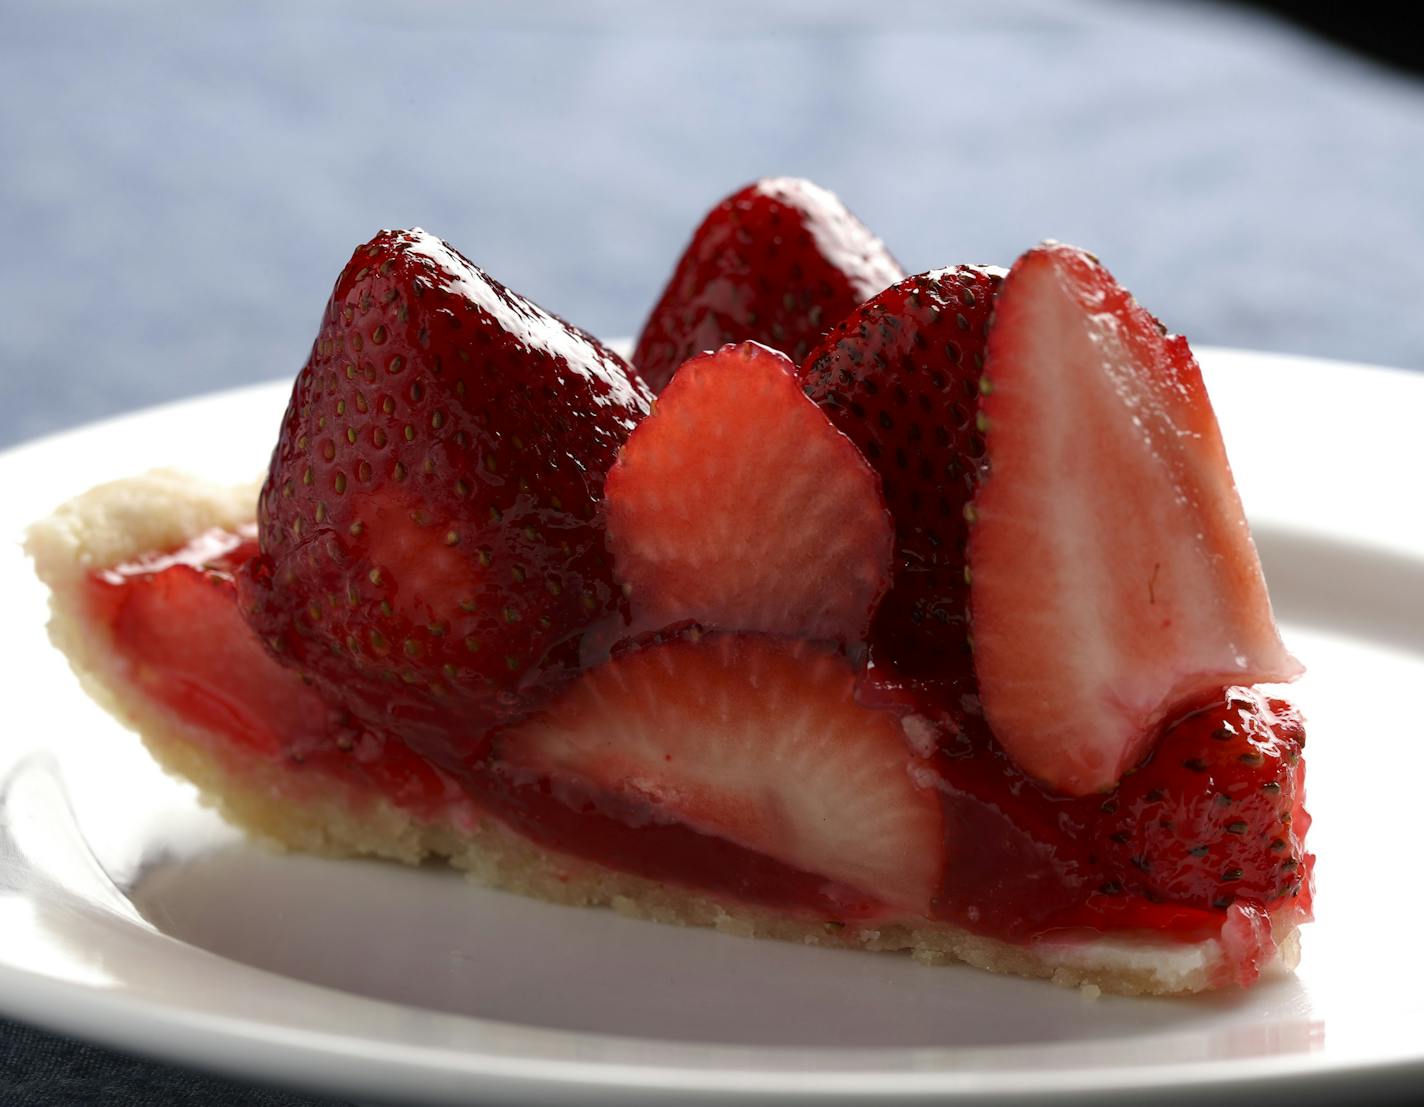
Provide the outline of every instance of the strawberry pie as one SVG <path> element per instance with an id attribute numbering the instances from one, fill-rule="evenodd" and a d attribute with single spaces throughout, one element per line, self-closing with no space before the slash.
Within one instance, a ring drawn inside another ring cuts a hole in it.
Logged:
<path id="1" fill-rule="evenodd" d="M 906 276 L 881 242 L 832 195 L 802 180 L 762 180 L 718 204 L 695 233 L 629 361 L 500 284 L 442 241 L 419 230 L 382 232 L 359 248 L 340 275 L 294 389 L 261 487 L 218 488 L 168 472 L 94 488 L 31 529 L 28 546 L 53 594 L 51 633 L 88 690 L 234 823 L 293 849 L 415 862 L 438 857 L 499 888 L 568 904 L 603 905 L 646 918 L 813 944 L 889 951 L 1123 993 L 1183 993 L 1239 985 L 1294 966 L 1312 895 L 1301 718 L 1276 686 L 1301 672 L 1282 644 L 1213 412 L 1192 354 L 1083 250 L 1051 242 L 1029 249 L 1008 270 L 968 264 Z"/>

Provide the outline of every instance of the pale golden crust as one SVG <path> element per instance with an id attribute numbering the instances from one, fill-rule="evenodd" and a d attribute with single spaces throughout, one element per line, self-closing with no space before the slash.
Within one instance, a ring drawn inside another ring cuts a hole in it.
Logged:
<path id="1" fill-rule="evenodd" d="M 1045 978 L 1062 985 L 1123 994 L 1183 994 L 1229 985 L 1234 978 L 1222 946 L 1216 939 L 1189 944 L 1140 937 L 1016 945 L 976 935 L 952 925 L 921 920 L 865 925 L 828 923 L 732 902 L 726 902 L 543 849 L 467 804 L 451 805 L 436 822 L 423 822 L 384 799 L 334 779 L 294 773 L 283 763 L 235 753 L 219 736 L 182 722 L 131 686 L 100 631 L 87 621 L 78 584 L 86 573 L 175 545 L 211 527 L 233 527 L 251 518 L 256 488 L 220 489 L 174 473 L 156 473 L 91 489 L 30 529 L 27 545 L 40 575 L 52 588 L 50 634 L 93 699 L 138 733 L 153 756 L 167 771 L 195 783 L 205 801 L 235 824 L 281 847 L 331 856 L 371 855 L 411 864 L 442 857 L 486 885 L 571 906 L 605 906 L 634 917 L 813 945 L 906 952 L 924 964 L 964 962 L 995 973 Z M 1298 932 L 1291 921 L 1277 924 L 1279 951 L 1267 971 L 1291 970 L 1299 960 Z"/>

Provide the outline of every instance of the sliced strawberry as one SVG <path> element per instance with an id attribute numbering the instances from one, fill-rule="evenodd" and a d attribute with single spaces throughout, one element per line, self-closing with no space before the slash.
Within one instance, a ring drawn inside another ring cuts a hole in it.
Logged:
<path id="1" fill-rule="evenodd" d="M 95 580 L 95 595 L 105 607 L 108 627 L 133 680 L 167 702 L 181 704 L 187 720 L 226 733 L 256 750 L 269 754 L 279 752 L 282 730 L 319 734 L 331 727 L 333 715 L 315 691 L 295 673 L 285 669 L 264 650 L 261 641 L 244 626 L 233 598 L 234 574 L 250 550 L 239 534 L 215 531 L 194 540 L 181 551 L 110 571 Z"/>
<path id="2" fill-rule="evenodd" d="M 880 475 L 884 494 L 895 524 L 894 585 L 877 610 L 871 639 L 879 662 L 893 664 L 901 673 L 942 682 L 952 704 L 975 688 L 967 634 L 968 596 L 965 576 L 966 508 L 978 485 L 985 444 L 974 426 L 987 322 L 1002 271 L 991 267 L 958 266 L 910 277 L 886 289 L 838 324 L 806 360 L 801 372 L 805 392 L 858 447 Z"/>
<path id="3" fill-rule="evenodd" d="M 656 410 L 630 437 L 607 480 L 607 526 L 616 572 L 631 601 L 635 623 L 650 629 L 687 620 L 722 628 L 848 642 L 862 640 L 876 603 L 889 583 L 892 531 L 875 475 L 855 448 L 800 391 L 794 366 L 785 356 L 753 342 L 692 358 L 682 366 L 657 402 Z"/>
<path id="4" fill-rule="evenodd" d="M 555 781 L 593 788 L 623 807 L 627 819 L 674 821 L 875 896 L 886 904 L 926 914 L 940 878 L 943 829 L 938 794 L 924 783 L 927 762 L 911 750 L 895 714 L 864 708 L 855 701 L 853 671 L 841 658 L 806 645 L 752 636 L 716 636 L 672 641 L 625 654 L 588 673 L 543 713 L 499 736 L 497 750 L 508 768 L 548 774 Z"/>
<path id="5" fill-rule="evenodd" d="M 1225 685 L 1294 679 L 1302 669 L 1280 642 L 1257 557 L 1200 373 L 1183 337 L 1167 335 L 1094 258 L 1073 247 L 1049 243 L 1028 252 L 1014 265 L 996 300 L 981 404 L 990 474 L 975 500 L 969 555 L 975 664 L 985 713 L 999 741 L 1026 770 L 1060 791 L 1077 794 L 1108 789 L 1142 756 L 1163 719 Z"/>
<path id="6" fill-rule="evenodd" d="M 1310 820 L 1304 809 L 1304 726 L 1296 709 L 1250 688 L 1232 687 L 1168 727 L 1146 762 L 1127 775 L 1103 810 L 1099 847 L 1112 879 L 1123 890 L 1156 899 L 1223 910 L 1240 899 L 1270 906 L 1291 899 L 1309 908 L 1312 859 L 1303 846 Z"/>
<path id="7" fill-rule="evenodd" d="M 633 362 L 654 391 L 661 391 L 681 363 L 694 354 L 733 342 L 755 339 L 787 352 L 799 363 L 828 328 L 867 298 L 903 276 L 903 272 L 881 242 L 833 194 L 803 179 L 780 178 L 759 180 L 722 201 L 708 214 L 688 245 L 638 341 Z"/>
<path id="8" fill-rule="evenodd" d="M 295 778 L 314 775 L 338 778 L 421 814 L 455 800 L 460 794 L 455 784 L 392 737 L 357 726 L 345 711 L 325 701 L 301 676 L 278 663 L 244 622 L 236 601 L 235 573 L 257 552 L 253 537 L 216 531 L 175 552 L 103 572 L 90 578 L 90 610 L 127 678 L 146 698 L 168 710 L 177 726 L 202 729 L 203 740 L 257 759 L 280 761 Z"/>
<path id="9" fill-rule="evenodd" d="M 297 380 L 258 509 L 263 555 L 243 571 L 243 602 L 251 624 L 282 660 L 311 678 L 331 699 L 378 728 L 397 724 L 406 740 L 449 766 L 475 750 L 486 728 L 529 711 L 577 671 L 579 642 L 590 627 L 621 612 L 600 519 L 604 474 L 630 429 L 646 413 L 651 397 L 626 363 L 591 338 L 498 284 L 439 239 L 417 230 L 382 232 L 357 251 L 336 284 L 307 364 Z"/>

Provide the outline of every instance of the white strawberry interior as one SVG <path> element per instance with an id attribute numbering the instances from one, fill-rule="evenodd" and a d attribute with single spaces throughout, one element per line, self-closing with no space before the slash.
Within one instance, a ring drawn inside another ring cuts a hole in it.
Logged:
<path id="1" fill-rule="evenodd" d="M 1282 645 L 1218 428 L 1196 366 L 1096 264 L 1073 248 L 1048 245 L 1025 256 L 1010 275 L 998 301 L 986 372 L 992 390 L 983 399 L 991 473 L 977 501 L 970 551 L 976 665 L 987 716 L 999 740 L 1025 769 L 1061 790 L 1080 794 L 1109 788 L 1142 756 L 1164 714 L 1222 685 L 1292 679 L 1301 668 Z"/>
<path id="2" fill-rule="evenodd" d="M 889 579 L 894 530 L 881 498 L 878 477 L 847 439 L 803 393 L 790 360 L 756 343 L 743 343 L 684 362 L 660 397 L 653 413 L 633 431 L 607 481 L 607 525 L 617 573 L 642 624 L 654 630 L 688 618 L 714 627 L 852 642 L 861 636 Z"/>
<path id="3" fill-rule="evenodd" d="M 841 882 L 894 906 L 925 914 L 937 886 L 943 852 L 942 821 L 937 794 L 912 778 L 921 761 L 910 749 L 895 715 L 866 709 L 854 701 L 852 670 L 834 655 L 765 638 L 724 636 L 699 642 L 679 641 L 643 649 L 589 672 L 547 712 L 507 734 L 499 745 L 506 764 L 580 781 L 800 869 Z"/>

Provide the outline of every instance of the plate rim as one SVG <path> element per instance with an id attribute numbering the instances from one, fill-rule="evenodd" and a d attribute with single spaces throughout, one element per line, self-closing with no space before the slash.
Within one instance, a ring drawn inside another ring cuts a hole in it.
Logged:
<path id="1" fill-rule="evenodd" d="M 482 1081 L 478 1096 L 544 1100 L 556 1090 L 566 1102 L 644 1102 L 669 1094 L 842 1101 L 866 1096 L 903 1101 L 950 1097 L 958 1103 L 1005 1098 L 1065 1102 L 1082 1095 L 1096 1102 L 1173 1089 L 1196 1096 L 1213 1087 L 1237 1090 L 1268 1080 L 1276 1094 L 1298 1084 L 1316 1095 L 1331 1080 L 1387 1085 L 1424 1078 L 1424 1045 L 1337 1058 L 1327 1051 L 1109 1068 L 1053 1069 L 1024 1072 L 936 1069 L 878 1070 L 743 1068 L 601 1060 L 576 1065 L 568 1079 L 551 1071 L 551 1060 L 526 1053 L 468 1052 L 308 1031 L 244 1018 L 221 1017 L 163 1004 L 119 991 L 106 991 L 21 968 L 0 958 L 0 1012 L 24 1022 L 144 1054 L 169 1063 L 188 1064 L 251 1080 L 255 1069 L 250 1047 L 260 1047 L 267 1062 L 259 1076 L 326 1093 L 410 1095 L 409 1077 L 434 1074 Z M 831 1047 L 723 1046 L 549 1029 L 439 1012 L 439 1018 L 535 1036 L 553 1036 L 567 1044 L 626 1045 L 707 1058 L 720 1053 L 812 1056 L 953 1054 L 956 1050 L 869 1048 L 850 1051 Z M 97 434 L 112 433 L 201 404 L 260 400 L 291 387 L 285 377 L 186 397 L 44 435 L 0 450 L 2 468 Z M 1302 362 L 1329 373 L 1378 374 L 1424 389 L 1424 373 L 1305 356 L 1200 346 L 1200 360 L 1239 359 L 1270 373 Z M 420 1087 L 425 1098 L 470 1100 L 472 1087 Z M 242 969 L 347 998 L 348 993 L 243 965 Z M 354 995 L 359 1002 L 412 1011 L 423 1010 Z M 0 746 L 0 777 L 15 768 Z M 366 1056 L 352 1049 L 374 1045 L 382 1057 Z M 195 946 L 184 946 L 234 965 L 241 965 Z"/>

